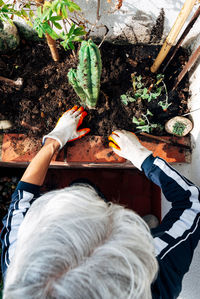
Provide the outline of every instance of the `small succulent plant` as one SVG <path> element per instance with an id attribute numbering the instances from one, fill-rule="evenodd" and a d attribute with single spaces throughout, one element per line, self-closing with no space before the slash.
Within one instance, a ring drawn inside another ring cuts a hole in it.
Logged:
<path id="1" fill-rule="evenodd" d="M 186 125 L 182 122 L 177 121 L 174 125 L 173 127 L 173 131 L 172 132 L 177 135 L 182 136 L 183 136 L 183 133 L 186 127 Z"/>

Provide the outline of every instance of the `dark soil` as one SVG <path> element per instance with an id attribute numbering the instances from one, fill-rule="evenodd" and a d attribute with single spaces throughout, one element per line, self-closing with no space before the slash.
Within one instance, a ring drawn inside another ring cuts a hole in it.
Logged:
<path id="1" fill-rule="evenodd" d="M 78 102 L 78 98 L 70 85 L 68 84 L 67 75 L 69 68 L 77 66 L 77 59 L 74 58 L 71 52 L 67 52 L 58 46 L 60 55 L 60 62 L 53 62 L 47 45 L 43 42 L 30 44 L 25 42 L 13 53 L 0 56 L 0 75 L 12 79 L 23 78 L 23 87 L 19 90 L 0 81 L 0 96 L 1 100 L 0 109 L 0 119 L 8 119 L 12 121 L 15 126 L 8 132 L 23 133 L 40 137 L 49 132 L 53 128 L 61 114 Z M 136 125 L 131 122 L 134 115 L 139 117 L 149 109 L 153 114 L 151 122 L 163 125 L 169 119 L 174 116 L 183 114 L 187 112 L 188 87 L 188 79 L 186 75 L 179 85 L 175 93 L 170 92 L 174 84 L 175 79 L 182 69 L 185 63 L 188 59 L 188 54 L 186 50 L 180 49 L 165 74 L 165 81 L 169 96 L 169 102 L 173 103 L 165 113 L 161 107 L 157 105 L 157 100 L 153 100 L 149 103 L 145 100 L 139 100 L 126 106 L 120 101 L 120 95 L 124 94 L 132 87 L 131 76 L 133 72 L 141 73 L 147 89 L 156 78 L 149 70 L 153 62 L 159 51 L 160 46 L 134 45 L 117 45 L 104 43 L 101 48 L 103 67 L 101 82 L 101 90 L 99 99 L 97 109 L 88 111 L 88 115 L 84 121 L 83 126 L 91 129 L 91 135 L 100 135 L 106 137 L 116 128 L 137 131 Z M 168 135 L 162 130 L 155 129 L 154 134 L 161 135 Z"/>

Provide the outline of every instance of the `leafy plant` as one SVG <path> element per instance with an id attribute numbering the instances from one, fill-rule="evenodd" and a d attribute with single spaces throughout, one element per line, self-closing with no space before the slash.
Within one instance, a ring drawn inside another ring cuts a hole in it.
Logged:
<path id="1" fill-rule="evenodd" d="M 172 133 L 173 131 L 173 133 L 178 135 L 181 136 L 182 136 L 184 131 L 186 127 L 186 125 L 182 122 L 178 122 L 178 121 L 174 124 L 173 129 Z"/>
<path id="2" fill-rule="evenodd" d="M 137 126 L 135 127 L 143 132 L 145 132 L 149 133 L 155 128 L 162 127 L 158 124 L 152 123 L 150 122 L 149 117 L 153 116 L 153 115 L 147 108 L 147 110 L 146 114 L 142 114 L 142 117 L 141 118 L 137 118 L 134 116 L 132 120 L 132 122 L 136 124 Z"/>
<path id="3" fill-rule="evenodd" d="M 131 75 L 132 81 L 133 90 L 134 91 L 130 92 L 125 93 L 127 94 L 121 95 L 121 100 L 123 104 L 128 105 L 128 102 L 133 102 L 140 98 L 149 102 L 151 102 L 151 100 L 155 100 L 161 95 L 163 88 L 162 86 L 157 86 L 162 82 L 164 85 L 163 79 L 163 75 L 159 74 L 158 76 L 157 74 L 157 81 L 155 84 L 151 84 L 149 88 L 148 89 L 142 81 L 142 76 L 140 75 L 136 76 L 135 72 Z M 166 106 L 166 100 L 165 103 L 163 101 L 163 105 L 165 104 Z"/>
<path id="4" fill-rule="evenodd" d="M 40 38 L 46 36 L 48 44 L 50 48 L 52 56 L 55 61 L 59 60 L 58 53 L 56 47 L 55 40 L 62 39 L 61 44 L 66 50 L 70 49 L 74 50 L 74 42 L 78 42 L 82 41 L 81 35 L 82 36 L 86 34 L 83 26 L 79 26 L 74 24 L 70 19 L 67 12 L 73 13 L 71 12 L 80 11 L 80 8 L 77 4 L 70 0 L 55 0 L 51 2 L 47 1 L 43 2 L 36 1 L 38 7 L 37 8 L 36 12 L 31 9 L 31 1 L 29 1 L 23 6 L 21 6 L 20 10 L 15 10 L 11 4 L 7 4 L 2 0 L 0 0 L 1 7 L 0 12 L 0 19 L 4 21 L 6 20 L 12 23 L 11 17 L 15 15 L 25 20 L 27 24 L 33 27 L 37 32 Z M 69 32 L 64 31 L 62 27 L 59 22 L 61 21 L 65 22 L 66 20 L 70 26 Z M 56 28 L 56 31 L 53 29 Z"/>
<path id="5" fill-rule="evenodd" d="M 102 68 L 102 64 L 100 52 L 96 44 L 91 40 L 87 41 L 83 41 L 81 44 L 81 47 L 79 51 L 79 63 L 77 69 L 70 69 L 68 73 L 68 78 L 69 82 L 73 87 L 75 91 L 79 97 L 82 105 L 86 106 L 90 109 L 95 108 L 98 100 L 100 88 L 100 80 Z"/>
<path id="6" fill-rule="evenodd" d="M 73 51 L 75 48 L 73 43 L 76 42 L 81 42 L 82 40 L 83 39 L 79 37 L 85 35 L 86 32 L 85 31 L 83 27 L 77 27 L 73 22 L 71 26 L 71 27 L 68 33 L 66 35 L 63 31 L 60 36 L 63 40 L 61 43 L 61 44 L 64 48 L 65 49 L 70 49 L 70 47 Z"/>

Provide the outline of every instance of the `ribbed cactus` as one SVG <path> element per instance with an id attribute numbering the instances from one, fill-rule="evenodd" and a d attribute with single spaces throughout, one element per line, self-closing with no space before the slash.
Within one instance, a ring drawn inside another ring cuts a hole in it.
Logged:
<path id="1" fill-rule="evenodd" d="M 79 53 L 79 63 L 77 69 L 70 69 L 68 73 L 68 78 L 69 82 L 73 87 L 80 99 L 81 104 L 91 109 L 95 108 L 98 100 L 100 88 L 100 80 L 102 68 L 101 56 L 98 48 L 95 43 L 91 40 L 87 41 L 83 41 L 80 48 Z"/>

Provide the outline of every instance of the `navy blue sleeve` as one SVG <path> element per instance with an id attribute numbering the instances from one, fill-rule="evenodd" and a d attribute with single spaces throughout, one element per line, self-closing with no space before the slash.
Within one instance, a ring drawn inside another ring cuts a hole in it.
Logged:
<path id="1" fill-rule="evenodd" d="M 194 251 L 200 238 L 200 195 L 199 188 L 183 176 L 181 175 L 165 161 L 159 157 L 154 158 L 151 154 L 142 164 L 142 168 L 148 178 L 160 187 L 165 197 L 172 204 L 171 208 L 158 227 L 152 230 L 152 234 L 154 238 L 154 242 L 156 254 L 159 264 L 159 272 L 158 277 L 152 286 L 152 292 L 153 298 L 177 298 L 182 288 L 182 280 L 185 273 L 188 272 L 192 259 Z"/>
<path id="2" fill-rule="evenodd" d="M 32 203 L 39 195 L 40 186 L 35 185 L 20 181 L 17 186 L 17 187 L 12 196 L 12 200 L 8 210 L 8 214 L 3 218 L 3 228 L 1 232 L 2 253 L 1 256 L 1 268 L 4 279 L 5 277 L 5 273 L 14 253 L 16 245 L 18 229 Z"/>

